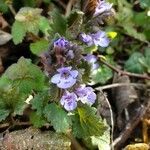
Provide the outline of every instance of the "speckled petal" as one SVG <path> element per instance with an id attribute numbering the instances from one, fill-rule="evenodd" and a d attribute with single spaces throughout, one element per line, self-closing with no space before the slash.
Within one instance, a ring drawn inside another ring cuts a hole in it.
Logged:
<path id="1" fill-rule="evenodd" d="M 51 82 L 57 84 L 60 82 L 61 76 L 60 74 L 56 74 L 51 78 Z"/>
<path id="2" fill-rule="evenodd" d="M 60 88 L 65 89 L 72 87 L 76 82 L 76 79 L 75 79 L 71 77 L 70 76 L 67 80 L 65 79 L 61 79 L 61 81 L 56 85 Z"/>
<path id="3" fill-rule="evenodd" d="M 76 78 L 78 75 L 78 71 L 77 70 L 74 70 L 70 71 L 71 76 L 74 78 Z"/>

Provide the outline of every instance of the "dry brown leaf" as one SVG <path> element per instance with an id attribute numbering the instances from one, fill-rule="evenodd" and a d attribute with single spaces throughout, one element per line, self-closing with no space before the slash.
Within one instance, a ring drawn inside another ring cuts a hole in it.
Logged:
<path id="1" fill-rule="evenodd" d="M 150 147 L 146 144 L 144 143 L 135 143 L 137 144 L 132 144 L 128 145 L 123 149 L 125 150 L 149 150 Z"/>

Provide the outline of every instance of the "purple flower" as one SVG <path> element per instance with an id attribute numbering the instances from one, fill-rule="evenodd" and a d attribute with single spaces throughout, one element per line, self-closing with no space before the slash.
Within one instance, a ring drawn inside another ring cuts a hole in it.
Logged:
<path id="1" fill-rule="evenodd" d="M 107 34 L 103 31 L 99 31 L 93 34 L 91 34 L 93 41 L 94 45 L 103 47 L 107 47 L 109 45 L 110 41 L 106 35 Z"/>
<path id="2" fill-rule="evenodd" d="M 85 103 L 91 106 L 91 105 L 95 103 L 96 98 L 96 94 L 92 91 L 94 91 L 93 88 L 89 87 L 82 86 L 76 89 L 76 93 L 79 98 L 79 101 L 80 99 L 82 103 Z"/>
<path id="3" fill-rule="evenodd" d="M 75 109 L 77 106 L 77 98 L 76 94 L 72 92 L 73 93 L 71 93 L 67 91 L 66 91 L 62 97 L 60 101 L 61 105 L 65 107 L 64 108 L 68 111 L 71 111 Z"/>
<path id="4" fill-rule="evenodd" d="M 84 59 L 90 63 L 95 63 L 97 61 L 97 57 L 96 56 L 91 54 L 87 54 L 84 58 L 86 58 Z"/>
<path id="5" fill-rule="evenodd" d="M 84 33 L 81 33 L 79 36 L 80 40 L 89 46 L 91 46 L 93 43 L 92 37 L 91 36 Z"/>
<path id="6" fill-rule="evenodd" d="M 57 84 L 58 87 L 64 89 L 70 88 L 71 87 L 75 84 L 77 79 L 76 79 L 78 75 L 78 71 L 76 70 L 72 70 L 71 71 L 72 67 L 64 67 L 57 69 L 58 73 L 59 74 L 55 74 L 51 79 L 51 82 L 55 84 Z"/>
<path id="7" fill-rule="evenodd" d="M 109 45 L 110 41 L 106 35 L 107 34 L 103 31 L 98 31 L 98 32 L 90 34 L 88 34 L 82 33 L 80 36 L 80 40 L 89 46 L 96 45 L 96 46 L 107 47 Z"/>
<path id="8" fill-rule="evenodd" d="M 111 9 L 113 4 L 111 4 L 107 2 L 104 1 L 106 0 L 99 0 L 97 3 L 97 8 L 96 6 L 95 12 L 93 16 L 94 17 L 95 17 L 107 11 L 111 11 L 109 10 Z"/>
<path id="9" fill-rule="evenodd" d="M 91 54 L 86 54 L 88 55 L 84 57 L 86 61 L 92 65 L 92 70 L 94 70 L 98 68 L 99 66 L 99 64 L 97 62 L 97 57 L 96 56 Z"/>
<path id="10" fill-rule="evenodd" d="M 54 47 L 57 47 L 61 49 L 65 49 L 69 43 L 66 39 L 65 41 L 65 37 L 64 39 L 63 37 L 58 39 L 54 42 Z"/>

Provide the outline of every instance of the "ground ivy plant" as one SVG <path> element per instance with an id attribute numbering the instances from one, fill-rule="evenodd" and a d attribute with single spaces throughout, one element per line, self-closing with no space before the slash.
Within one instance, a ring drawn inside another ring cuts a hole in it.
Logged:
<path id="1" fill-rule="evenodd" d="M 109 78 L 105 79 L 105 75 L 102 82 L 106 82 L 112 76 L 112 72 L 100 64 L 98 60 L 99 53 L 99 49 L 105 49 L 110 44 L 113 31 L 107 34 L 101 26 L 105 17 L 112 15 L 111 9 L 113 5 L 105 1 L 98 1 L 93 14 L 87 18 L 86 12 L 80 10 L 77 5 L 68 16 L 61 15 L 56 9 L 49 13 L 47 18 L 41 15 L 42 10 L 37 8 L 24 7 L 19 10 L 15 17 L 15 21 L 12 27 L 12 33 L 14 44 L 18 44 L 23 42 L 23 40 L 30 38 L 30 51 L 37 56 L 42 64 L 41 68 L 34 64 L 33 64 L 31 60 L 21 57 L 16 64 L 11 65 L 6 71 L 0 79 L 0 90 L 1 94 L 0 101 L 0 121 L 10 120 L 8 119 L 20 115 L 24 115 L 24 111 L 28 108 L 30 110 L 29 121 L 36 127 L 42 127 L 48 124 L 53 127 L 56 132 L 64 133 L 71 132 L 75 137 L 84 139 L 90 137 L 100 137 L 107 131 L 107 124 L 100 118 L 102 117 L 96 115 L 96 110 L 97 96 L 94 89 L 90 85 L 94 82 L 101 82 L 101 73 L 103 71 L 110 75 Z"/>

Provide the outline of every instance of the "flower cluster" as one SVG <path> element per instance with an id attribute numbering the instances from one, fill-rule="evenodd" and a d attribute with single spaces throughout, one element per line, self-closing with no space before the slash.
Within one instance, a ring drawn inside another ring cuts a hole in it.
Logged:
<path id="1" fill-rule="evenodd" d="M 75 84 L 77 79 L 76 79 L 78 75 L 78 71 L 76 70 L 72 70 L 71 71 L 72 67 L 64 67 L 57 69 L 58 73 L 59 74 L 55 74 L 51 79 L 51 82 L 55 84 L 57 84 L 58 87 L 64 89 L 70 88 L 71 87 Z"/>
<path id="2" fill-rule="evenodd" d="M 95 101 L 96 99 L 96 95 L 91 87 L 80 86 L 77 84 L 76 84 L 78 80 L 79 74 L 78 70 L 74 69 L 70 66 L 63 66 L 55 70 L 58 72 L 52 76 L 51 79 L 51 83 L 56 84 L 58 88 L 64 89 L 64 92 L 61 98 L 60 103 L 67 111 L 71 111 L 75 109 L 77 106 L 78 101 L 82 102 L 83 104 L 87 104 L 91 106 Z M 71 45 L 65 38 L 60 38 L 55 41 L 54 42 L 54 50 L 59 52 L 67 54 L 68 55 L 65 55 L 66 59 L 69 57 L 70 59 L 73 58 L 74 58 L 74 53 L 72 49 L 70 49 Z M 94 70 L 95 67 L 96 69 L 96 62 L 97 60 L 95 56 L 93 55 L 88 55 L 84 57 L 83 57 L 84 62 L 85 60 L 92 64 Z M 76 88 L 72 86 L 76 85 Z M 66 52 L 67 50 L 67 53 Z M 70 92 L 71 91 L 73 92 Z"/>
<path id="3" fill-rule="evenodd" d="M 95 55 L 91 54 L 88 54 L 84 57 L 86 61 L 90 64 L 91 64 L 91 69 L 94 70 L 98 69 L 99 65 L 97 62 L 97 57 Z"/>
<path id="4" fill-rule="evenodd" d="M 76 91 L 75 91 L 78 96 L 80 101 L 85 104 L 85 103 L 91 106 L 91 105 L 95 103 L 96 98 L 96 94 L 94 92 L 93 88 L 89 87 L 81 86 L 77 88 Z"/>
<path id="5" fill-rule="evenodd" d="M 96 46 L 107 47 L 109 45 L 110 41 L 108 37 L 107 37 L 105 32 L 103 31 L 98 31 L 98 32 L 90 34 L 81 33 L 79 36 L 79 37 L 81 41 L 89 46 L 96 45 Z"/>
<path id="6" fill-rule="evenodd" d="M 84 104 L 87 104 L 91 106 L 91 105 L 95 103 L 96 98 L 96 94 L 95 94 L 93 89 L 90 87 L 81 86 L 76 89 L 75 90 L 75 91 L 70 93 L 69 91 L 65 91 L 65 92 L 62 97 L 60 101 L 61 105 L 65 107 L 64 108 L 68 111 L 71 111 L 75 109 L 77 106 L 77 102 L 80 101 Z"/>
<path id="7" fill-rule="evenodd" d="M 68 111 L 74 110 L 77 106 L 77 97 L 75 93 L 74 92 L 70 93 L 71 92 L 66 91 L 62 97 L 60 101 L 61 105 L 65 107 L 64 108 Z"/>
<path id="8" fill-rule="evenodd" d="M 101 14 L 105 12 L 110 11 L 110 9 L 111 9 L 113 4 L 111 4 L 107 2 L 104 1 L 106 0 L 98 0 L 96 9 L 95 10 L 95 14 L 94 12 L 93 17 L 96 17 Z"/>
<path id="9" fill-rule="evenodd" d="M 68 44 L 69 46 L 69 40 L 68 42 L 65 38 L 61 37 L 63 38 L 60 38 L 54 42 L 54 46 L 56 49 L 56 47 L 61 49 L 65 49 L 67 46 Z"/>

